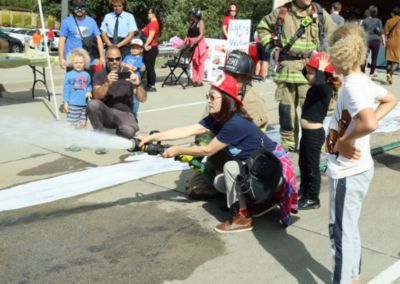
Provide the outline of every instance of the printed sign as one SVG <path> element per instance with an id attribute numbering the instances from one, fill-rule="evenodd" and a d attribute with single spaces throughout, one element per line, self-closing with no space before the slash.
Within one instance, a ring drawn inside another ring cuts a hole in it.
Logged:
<path id="1" fill-rule="evenodd" d="M 207 59 L 205 62 L 205 67 L 204 80 L 212 82 L 215 82 L 221 72 L 218 68 L 225 66 L 227 50 L 227 40 L 214 39 L 206 38 L 205 41 L 209 47 L 207 55 Z"/>
<path id="2" fill-rule="evenodd" d="M 251 20 L 230 20 L 229 22 L 228 43 L 228 51 L 230 51 L 238 49 L 244 52 L 248 53 L 249 45 L 250 41 L 251 25 Z"/>

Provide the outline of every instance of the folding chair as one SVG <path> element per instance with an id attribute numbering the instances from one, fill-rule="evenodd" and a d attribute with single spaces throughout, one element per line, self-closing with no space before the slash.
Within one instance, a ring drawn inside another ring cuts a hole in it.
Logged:
<path id="1" fill-rule="evenodd" d="M 188 69 L 192 61 L 193 56 L 194 54 L 195 48 L 190 48 L 190 45 L 186 45 L 182 50 L 179 57 L 172 60 L 168 60 L 166 64 L 169 68 L 170 69 L 170 73 L 164 81 L 162 85 L 163 88 L 165 84 L 172 85 L 177 85 L 178 83 L 183 87 L 181 88 L 185 89 L 185 86 L 179 81 L 180 77 L 184 74 L 186 74 L 188 81 L 187 86 L 194 83 L 190 77 L 188 73 Z M 177 78 L 174 72 L 178 68 L 182 69 L 182 71 L 178 77 Z M 168 79 L 170 79 L 170 82 L 167 82 Z M 188 63 L 185 62 L 188 60 Z"/>

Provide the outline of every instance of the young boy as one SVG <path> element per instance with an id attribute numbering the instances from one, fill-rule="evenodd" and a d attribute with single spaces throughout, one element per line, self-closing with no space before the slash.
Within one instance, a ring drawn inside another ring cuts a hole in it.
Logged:
<path id="1" fill-rule="evenodd" d="M 125 57 L 125 58 L 121 64 L 121 66 L 127 68 L 132 71 L 138 74 L 140 79 L 141 78 L 140 74 L 140 70 L 143 64 L 142 61 L 141 53 L 143 52 L 143 41 L 140 39 L 133 39 L 130 44 L 131 48 L 132 55 L 129 55 Z M 134 105 L 133 112 L 135 116 L 136 118 L 139 106 L 139 102 L 134 94 L 133 99 Z"/>
<path id="2" fill-rule="evenodd" d="M 388 113 L 397 105 L 398 101 L 390 92 L 372 82 L 370 78 L 361 71 L 360 66 L 365 60 L 365 56 L 367 52 L 365 31 L 358 26 L 348 23 L 335 30 L 328 40 L 330 48 L 331 61 L 335 72 L 344 75 L 344 88 L 336 104 L 335 110 L 329 125 L 329 133 L 326 139 L 326 166 L 325 173 L 329 176 L 330 194 L 330 207 L 329 232 L 332 243 L 333 263 L 332 283 L 354 284 L 358 283 L 361 264 L 361 245 L 358 224 L 363 199 L 365 197 L 374 172 L 373 162 L 370 150 L 370 134 L 378 128 L 378 121 Z M 376 100 L 381 103 L 374 112 L 373 107 Z"/>

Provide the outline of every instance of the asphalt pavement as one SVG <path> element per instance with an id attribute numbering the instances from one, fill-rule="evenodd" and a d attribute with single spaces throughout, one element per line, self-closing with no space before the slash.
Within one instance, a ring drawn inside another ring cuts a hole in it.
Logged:
<path id="1" fill-rule="evenodd" d="M 191 169 L 151 174 L 134 179 L 136 172 L 132 172 L 132 179 L 126 178 L 126 173 L 115 171 L 115 167 L 141 166 L 145 161 L 132 161 L 133 155 L 125 150 L 110 150 L 104 155 L 96 155 L 91 147 L 75 153 L 65 151 L 62 143 L 45 143 L 47 138 L 44 134 L 43 142 L 30 140 L 26 132 L 37 132 L 43 124 L 58 125 L 60 129 L 66 128 L 66 115 L 62 109 L 62 93 L 63 71 L 55 69 L 57 107 L 60 112 L 60 121 L 56 121 L 53 101 L 48 102 L 43 86 L 35 90 L 35 98 L 31 97 L 32 73 L 29 67 L 0 70 L 0 82 L 3 86 L 0 115 L 2 135 L 0 139 L 0 193 L 9 192 L 22 200 L 30 195 L 30 191 L 52 187 L 55 196 L 58 188 L 84 188 L 102 177 L 103 185 L 92 191 L 49 202 L 44 199 L 40 204 L 13 210 L 0 211 L 0 283 L 222 283 L 330 283 L 331 271 L 331 253 L 328 232 L 329 189 L 327 176 L 322 175 L 321 208 L 292 215 L 292 224 L 286 229 L 279 224 L 280 212 L 278 208 L 263 216 L 254 220 L 254 231 L 237 234 L 218 234 L 212 228 L 230 218 L 230 214 L 219 209 L 224 203 L 223 197 L 205 201 L 192 201 L 185 195 L 185 183 L 192 175 Z M 375 175 L 363 206 L 359 224 L 362 243 L 362 269 L 360 283 L 400 283 L 400 258 L 398 209 L 400 174 L 400 147 L 374 156 Z M 209 89 L 208 84 L 201 88 L 161 87 L 160 81 L 165 77 L 160 76 L 156 85 L 158 92 L 148 94 L 148 101 L 140 105 L 138 118 L 140 129 L 139 134 L 147 134 L 153 130 L 165 130 L 198 122 L 206 105 L 205 96 Z M 269 131 L 278 125 L 278 105 L 274 98 L 275 84 L 254 83 L 255 87 L 265 99 L 269 113 Z M 400 131 L 371 134 L 371 149 L 400 141 Z M 400 77 L 398 72 L 392 85 L 386 87 L 400 99 Z M 379 68 L 376 82 L 385 86 L 385 72 Z M 73 181 L 79 175 L 87 178 L 87 184 L 81 185 Z M 20 121 L 29 121 L 30 130 L 19 128 Z M 17 124 L 13 137 L 3 134 Z M 192 138 L 174 142 L 180 144 L 192 142 Z M 297 167 L 297 157 L 295 153 L 291 158 Z M 158 70 L 159 75 L 166 75 L 166 70 Z M 154 157 L 155 166 L 161 161 Z M 0 199 L 0 208 L 5 201 Z M 23 187 L 24 191 L 16 191 Z"/>

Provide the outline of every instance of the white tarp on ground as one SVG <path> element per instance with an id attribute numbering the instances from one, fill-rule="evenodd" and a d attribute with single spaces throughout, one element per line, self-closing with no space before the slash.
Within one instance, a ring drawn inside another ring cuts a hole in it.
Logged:
<path id="1" fill-rule="evenodd" d="M 87 193 L 126 182 L 161 173 L 189 169 L 188 165 L 169 159 L 143 154 L 141 155 L 130 156 L 127 160 L 133 162 L 102 167 L 92 168 L 48 179 L 33 182 L 3 190 L 0 190 L 0 211 L 11 210 L 46 203 Z M 400 130 L 400 106 L 398 105 L 390 114 L 380 121 L 377 133 L 390 133 Z M 273 140 L 280 143 L 279 126 L 274 126 L 272 130 L 267 131 L 267 135 Z M 326 130 L 330 120 L 328 117 L 323 124 Z"/>

